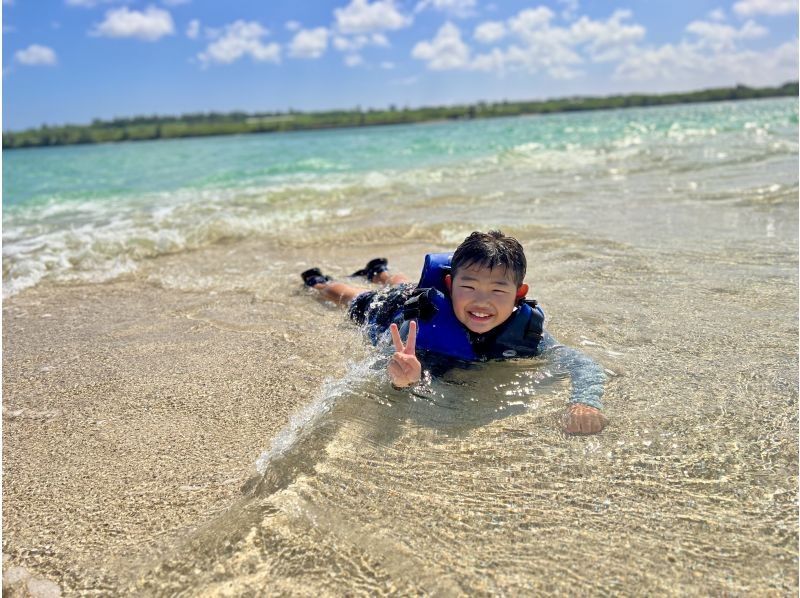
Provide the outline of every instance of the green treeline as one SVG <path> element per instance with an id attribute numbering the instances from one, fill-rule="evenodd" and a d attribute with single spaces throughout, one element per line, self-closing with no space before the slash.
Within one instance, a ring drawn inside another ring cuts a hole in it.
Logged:
<path id="1" fill-rule="evenodd" d="M 112 142 L 236 134 L 278 132 L 330 128 L 416 123 L 428 121 L 484 118 L 605 109 L 788 96 L 798 97 L 798 82 L 789 82 L 779 87 L 755 88 L 740 85 L 735 87 L 711 89 L 693 92 L 652 95 L 637 94 L 602 97 L 579 97 L 537 101 L 480 103 L 469 105 L 396 109 L 393 105 L 387 110 L 348 110 L 317 112 L 273 112 L 250 114 L 244 112 L 187 114 L 179 117 L 143 116 L 106 121 L 96 120 L 89 125 L 44 126 L 19 132 L 3 132 L 3 148 L 11 148 Z"/>

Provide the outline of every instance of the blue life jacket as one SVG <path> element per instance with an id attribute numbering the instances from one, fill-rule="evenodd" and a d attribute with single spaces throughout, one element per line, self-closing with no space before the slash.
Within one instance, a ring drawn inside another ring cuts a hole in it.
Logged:
<path id="1" fill-rule="evenodd" d="M 498 327 L 483 335 L 472 333 L 456 318 L 444 279 L 450 272 L 451 253 L 427 254 L 418 287 L 413 296 L 405 303 L 402 316 L 401 335 L 406 339 L 410 320 L 417 320 L 418 327 L 416 345 L 419 350 L 467 361 L 501 358 L 536 356 L 543 332 L 544 313 L 534 300 L 523 300 L 508 319 Z"/>

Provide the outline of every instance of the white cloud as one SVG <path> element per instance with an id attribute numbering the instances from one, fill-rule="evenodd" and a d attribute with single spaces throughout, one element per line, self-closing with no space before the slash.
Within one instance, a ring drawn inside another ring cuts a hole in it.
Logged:
<path id="1" fill-rule="evenodd" d="M 557 0 L 560 4 L 564 5 L 564 9 L 561 14 L 562 18 L 566 20 L 572 20 L 575 16 L 578 10 L 579 6 L 579 0 Z"/>
<path id="2" fill-rule="evenodd" d="M 85 8 L 93 8 L 99 5 L 104 4 L 111 4 L 124 2 L 126 0 L 66 0 L 66 4 L 69 6 Z"/>
<path id="3" fill-rule="evenodd" d="M 36 44 L 32 44 L 25 49 L 16 52 L 14 56 L 16 61 L 27 66 L 53 66 L 57 64 L 57 57 L 55 52 L 49 47 Z"/>
<path id="4" fill-rule="evenodd" d="M 505 21 L 489 21 L 479 24 L 474 31 L 474 38 L 481 43 L 491 44 L 511 37 L 510 44 L 503 48 L 493 47 L 487 52 L 472 56 L 470 48 L 464 42 L 457 27 L 449 22 L 439 30 L 433 40 L 420 42 L 413 49 L 412 56 L 427 62 L 428 68 L 434 70 L 465 69 L 492 72 L 501 76 L 508 71 L 543 72 L 554 78 L 563 79 L 576 78 L 584 73 L 579 67 L 589 60 L 596 62 L 620 61 L 636 48 L 636 44 L 644 38 L 646 31 L 644 27 L 631 21 L 632 13 L 626 10 L 618 10 L 605 20 L 595 20 L 585 16 L 564 26 L 554 25 L 555 13 L 545 5 L 523 10 Z M 578 5 L 564 2 L 570 7 Z"/>
<path id="5" fill-rule="evenodd" d="M 206 66 L 211 63 L 224 64 L 230 64 L 248 55 L 257 62 L 265 62 L 280 63 L 281 49 L 279 44 L 275 43 L 264 44 L 262 40 L 269 32 L 257 22 L 239 20 L 226 26 L 218 38 L 209 45 L 204 52 L 198 54 L 198 58 Z"/>
<path id="6" fill-rule="evenodd" d="M 506 56 L 502 51 L 497 48 L 493 48 L 490 52 L 476 56 L 472 63 L 472 68 L 476 70 L 494 73 L 496 73 L 502 76 L 505 72 L 506 60 Z"/>
<path id="7" fill-rule="evenodd" d="M 345 57 L 344 61 L 347 66 L 352 68 L 363 64 L 363 59 L 360 55 L 356 54 L 352 54 Z"/>
<path id="8" fill-rule="evenodd" d="M 596 62 L 619 59 L 630 46 L 644 37 L 645 29 L 641 25 L 626 22 L 633 14 L 628 10 L 617 10 L 606 20 L 596 20 L 583 16 L 568 27 L 559 27 L 550 25 L 555 14 L 548 8 L 541 6 L 534 9 L 525 9 L 509 20 L 509 28 L 528 48 L 531 52 L 541 55 L 541 60 L 536 61 L 550 66 L 571 64 L 581 62 L 574 50 L 580 46 L 585 46 L 590 57 Z"/>
<path id="9" fill-rule="evenodd" d="M 295 32 L 300 30 L 302 26 L 300 22 L 293 20 L 291 20 L 286 22 L 284 26 L 288 31 Z"/>
<path id="10" fill-rule="evenodd" d="M 727 50 L 733 48 L 737 40 L 754 39 L 766 36 L 769 32 L 766 28 L 749 19 L 740 29 L 724 24 L 705 21 L 693 21 L 686 26 L 686 31 L 696 36 L 699 43 L 718 50 Z"/>
<path id="11" fill-rule="evenodd" d="M 306 30 L 300 30 L 294 37 L 290 45 L 289 53 L 292 57 L 314 59 L 321 57 L 326 51 L 328 43 L 328 30 L 322 26 L 317 28 Z"/>
<path id="12" fill-rule="evenodd" d="M 487 44 L 493 43 L 505 37 L 506 33 L 506 29 L 503 22 L 493 21 L 490 21 L 479 24 L 475 29 L 473 36 L 476 40 L 482 43 Z"/>
<path id="13" fill-rule="evenodd" d="M 745 47 L 747 41 L 764 38 L 770 31 L 752 20 L 748 20 L 738 28 L 725 23 L 725 12 L 721 9 L 717 9 L 708 14 L 710 20 L 691 21 L 685 28 L 686 36 L 680 41 L 647 48 L 638 47 L 627 55 L 616 67 L 614 77 L 619 80 L 646 82 L 650 91 L 661 91 L 730 85 L 737 83 L 757 86 L 772 85 L 797 78 L 798 66 L 798 43 L 796 39 L 776 47 L 756 50 Z M 757 4 L 763 11 L 768 3 L 774 10 L 779 2 L 770 2 L 745 0 L 736 4 L 733 9 L 740 15 L 746 13 L 742 6 L 748 4 L 752 11 Z"/>
<path id="14" fill-rule="evenodd" d="M 607 21 L 595 21 L 583 16 L 570 27 L 571 40 L 575 44 L 586 44 L 592 60 L 601 62 L 621 59 L 631 49 L 632 45 L 644 38 L 646 30 L 642 25 L 623 23 L 632 16 L 632 12 L 625 10 L 616 10 Z"/>
<path id="15" fill-rule="evenodd" d="M 359 49 L 364 44 L 360 45 L 356 42 L 356 38 L 349 38 L 341 36 L 335 36 L 333 40 L 333 46 L 338 50 L 343 52 L 355 50 Z M 360 36 L 366 40 L 366 36 Z"/>
<path id="16" fill-rule="evenodd" d="M 339 35 L 333 37 L 333 44 L 336 49 L 343 52 L 356 52 L 366 46 L 373 45 L 371 46 L 387 47 L 390 45 L 388 40 L 385 35 L 378 33 L 374 33 L 370 35 L 360 35 L 348 37 Z"/>
<path id="17" fill-rule="evenodd" d="M 522 10 L 504 21 L 489 21 L 478 24 L 473 33 L 475 41 L 491 45 L 486 52 L 474 54 L 462 38 L 460 30 L 451 21 L 442 26 L 432 39 L 421 41 L 413 47 L 412 57 L 426 62 L 427 68 L 433 70 L 477 70 L 502 76 L 508 72 L 545 73 L 556 80 L 580 77 L 589 62 L 615 62 L 614 77 L 619 80 L 648 81 L 649 89 L 656 91 L 730 84 L 741 82 L 751 85 L 769 85 L 798 78 L 797 40 L 772 49 L 757 51 L 746 48 L 745 43 L 768 36 L 769 30 L 750 19 L 736 27 L 725 22 L 726 16 L 722 9 L 713 10 L 705 20 L 696 20 L 686 25 L 684 38 L 678 42 L 649 48 L 641 46 L 646 37 L 646 28 L 634 20 L 631 10 L 617 10 L 604 20 L 583 16 L 565 22 L 556 20 L 556 13 L 545 5 Z M 758 5 L 764 13 L 765 0 L 742 0 L 736 5 L 738 14 L 742 14 L 741 4 Z M 577 5 L 564 0 L 568 8 Z M 769 4 L 776 11 L 777 1 Z"/>
<path id="18" fill-rule="evenodd" d="M 796 0 L 740 0 L 734 4 L 733 10 L 738 15 L 742 17 L 747 17 L 761 14 L 773 16 L 780 15 L 791 14 L 798 11 L 798 5 Z"/>
<path id="19" fill-rule="evenodd" d="M 420 12 L 429 8 L 450 14 L 456 17 L 467 17 L 475 14 L 475 0 L 422 0 L 415 6 L 415 12 Z"/>
<path id="20" fill-rule="evenodd" d="M 508 20 L 508 29 L 522 44 L 509 46 L 504 55 L 491 53 L 491 63 L 499 63 L 502 55 L 502 64 L 496 64 L 495 68 L 527 71 L 533 73 L 543 70 L 555 78 L 571 78 L 580 73 L 571 67 L 583 62 L 582 58 L 577 54 L 573 47 L 577 42 L 567 28 L 550 26 L 555 13 L 545 6 L 523 10 Z"/>
<path id="21" fill-rule="evenodd" d="M 385 70 L 392 70 L 395 68 L 395 64 L 393 62 L 387 61 L 383 61 L 385 62 L 381 62 L 380 67 Z"/>
<path id="22" fill-rule="evenodd" d="M 583 59 L 568 44 L 564 43 L 564 30 L 554 30 L 551 35 L 544 36 L 534 44 L 525 47 L 511 46 L 505 54 L 505 64 L 507 68 L 535 73 L 541 71 L 545 71 L 551 76 L 558 79 L 576 78 L 581 72 L 573 67 L 583 63 Z"/>
<path id="23" fill-rule="evenodd" d="M 525 9 L 509 20 L 509 28 L 518 36 L 526 40 L 535 42 L 538 34 L 544 29 L 549 27 L 550 22 L 555 15 L 550 9 L 544 6 L 540 6 L 534 9 Z"/>
<path id="24" fill-rule="evenodd" d="M 447 21 L 438 31 L 434 39 L 429 42 L 425 41 L 417 43 L 412 50 L 413 57 L 427 62 L 427 67 L 432 70 L 448 70 L 465 68 L 469 67 L 470 53 L 469 47 L 462 41 L 459 28 Z"/>
<path id="25" fill-rule="evenodd" d="M 677 70 L 696 70 L 703 55 L 684 43 L 679 45 L 666 44 L 654 49 L 646 50 L 630 56 L 617 67 L 615 74 L 618 78 L 637 80 L 655 79 L 675 75 Z"/>
<path id="26" fill-rule="evenodd" d="M 630 11 L 618 10 L 605 20 L 594 20 L 584 16 L 565 27 L 553 25 L 555 13 L 547 7 L 540 6 L 536 8 L 523 10 L 499 26 L 481 30 L 481 35 L 488 39 L 501 33 L 515 37 L 517 41 L 504 50 L 496 48 L 475 58 L 471 68 L 503 74 L 506 70 L 522 70 L 532 73 L 543 71 L 557 79 L 575 78 L 583 73 L 577 67 L 585 62 L 587 58 L 595 62 L 615 61 L 621 59 L 634 48 L 636 43 L 644 38 L 646 31 L 640 24 L 629 22 L 632 15 Z M 480 40 L 477 29 L 476 38 Z"/>
<path id="27" fill-rule="evenodd" d="M 584 75 L 584 71 L 567 67 L 563 65 L 555 65 L 549 68 L 548 73 L 552 78 L 560 80 L 566 80 L 575 79 Z"/>
<path id="28" fill-rule="evenodd" d="M 651 81 L 654 87 L 668 89 L 706 87 L 739 83 L 756 86 L 771 85 L 796 78 L 798 69 L 798 41 L 788 42 L 778 47 L 762 51 L 724 49 L 710 52 L 706 46 L 684 40 L 677 44 L 667 44 L 631 55 L 616 68 L 615 78 L 640 82 Z"/>
<path id="29" fill-rule="evenodd" d="M 142 12 L 130 10 L 126 7 L 114 9 L 108 11 L 103 22 L 95 26 L 91 34 L 97 36 L 120 38 L 130 37 L 148 41 L 155 41 L 166 35 L 174 34 L 174 26 L 172 18 L 169 12 L 150 5 Z"/>
<path id="30" fill-rule="evenodd" d="M 334 12 L 338 31 L 345 34 L 358 34 L 400 29 L 409 26 L 412 21 L 411 17 L 403 15 L 394 4 L 394 0 L 378 0 L 370 4 L 367 0 L 351 0 L 350 4 L 343 8 L 335 9 Z"/>
<path id="31" fill-rule="evenodd" d="M 389 47 L 390 45 L 388 38 L 384 34 L 380 33 L 373 33 L 370 37 L 371 44 L 376 46 L 383 47 Z"/>
<path id="32" fill-rule="evenodd" d="M 186 36 L 191 39 L 196 39 L 199 35 L 200 27 L 200 23 L 198 19 L 193 19 L 188 23 L 186 30 Z"/>

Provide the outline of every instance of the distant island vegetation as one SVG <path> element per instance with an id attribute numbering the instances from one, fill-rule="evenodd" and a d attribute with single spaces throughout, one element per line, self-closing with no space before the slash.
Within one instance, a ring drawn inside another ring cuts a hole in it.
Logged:
<path id="1" fill-rule="evenodd" d="M 141 116 L 108 120 L 95 120 L 89 125 L 42 126 L 35 129 L 3 133 L 3 149 L 208 136 L 239 134 L 280 132 L 335 128 L 417 123 L 432 121 L 503 117 L 564 112 L 734 100 L 789 96 L 798 97 L 798 81 L 776 87 L 754 88 L 741 85 L 727 88 L 717 88 L 685 93 L 616 95 L 603 97 L 574 97 L 539 101 L 497 102 L 479 102 L 474 104 L 416 108 L 360 109 L 312 112 L 289 111 L 283 112 L 246 113 L 239 111 L 227 113 L 214 112 L 187 114 L 180 116 Z"/>

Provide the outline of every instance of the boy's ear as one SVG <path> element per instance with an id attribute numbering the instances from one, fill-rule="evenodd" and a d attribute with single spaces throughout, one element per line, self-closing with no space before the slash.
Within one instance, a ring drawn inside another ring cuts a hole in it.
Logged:
<path id="1" fill-rule="evenodd" d="M 448 292 L 452 292 L 452 277 L 450 274 L 446 274 L 444 278 L 444 283 L 446 288 Z"/>
<path id="2" fill-rule="evenodd" d="M 527 294 L 529 289 L 529 285 L 522 283 L 518 288 L 516 294 L 516 301 L 518 302 L 525 298 Z"/>

